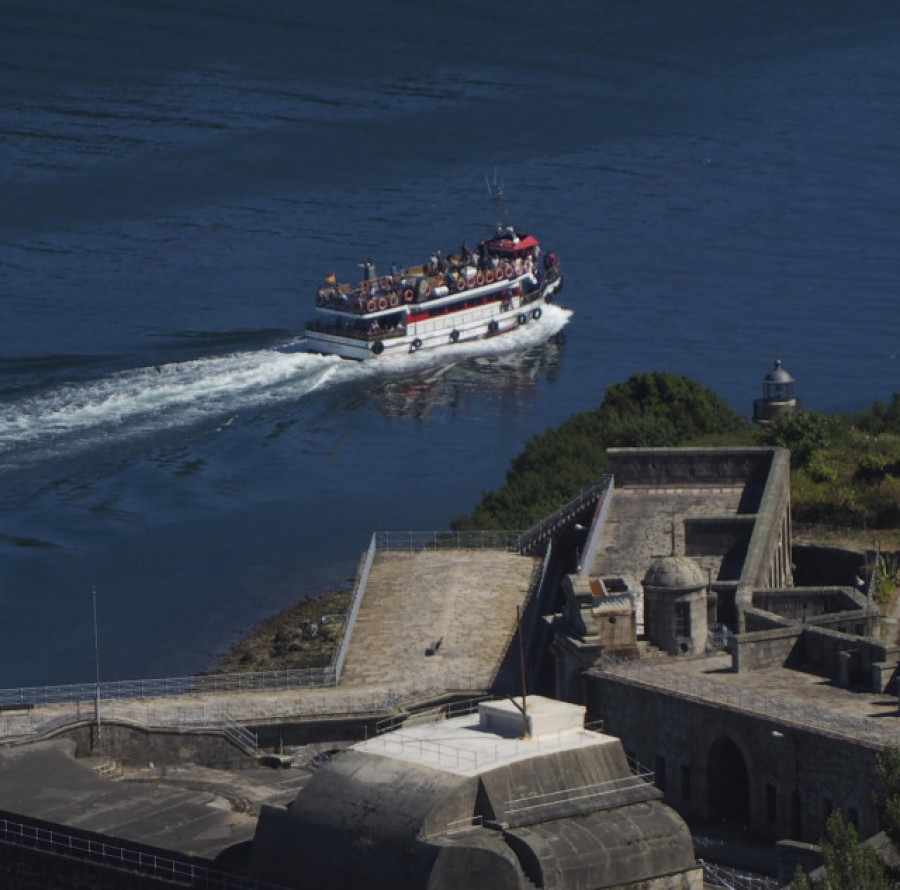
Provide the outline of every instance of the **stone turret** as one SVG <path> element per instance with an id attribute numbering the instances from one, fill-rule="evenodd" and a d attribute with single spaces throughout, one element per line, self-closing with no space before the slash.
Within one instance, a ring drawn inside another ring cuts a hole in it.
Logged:
<path id="1" fill-rule="evenodd" d="M 707 601 L 707 581 L 700 566 L 689 557 L 673 555 L 655 558 L 643 580 L 645 633 L 650 642 L 672 655 L 704 653 L 708 632 Z"/>

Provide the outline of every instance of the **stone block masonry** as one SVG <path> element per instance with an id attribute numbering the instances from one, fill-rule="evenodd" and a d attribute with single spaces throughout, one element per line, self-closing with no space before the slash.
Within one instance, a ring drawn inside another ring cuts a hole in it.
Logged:
<path id="1" fill-rule="evenodd" d="M 830 730 L 826 722 L 808 726 L 744 709 L 739 688 L 719 701 L 699 700 L 695 695 L 649 686 L 629 678 L 596 671 L 586 677 L 588 720 L 603 719 L 605 731 L 620 738 L 629 755 L 655 770 L 657 786 L 665 792 L 665 800 L 689 820 L 727 822 L 760 838 L 774 840 L 788 838 L 816 843 L 821 837 L 827 816 L 839 808 L 865 838 L 879 829 L 872 799 L 876 791 L 875 758 L 882 746 Z"/>

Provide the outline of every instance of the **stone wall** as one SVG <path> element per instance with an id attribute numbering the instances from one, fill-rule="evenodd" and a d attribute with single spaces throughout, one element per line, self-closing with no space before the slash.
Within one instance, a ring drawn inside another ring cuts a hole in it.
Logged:
<path id="1" fill-rule="evenodd" d="M 160 765 L 173 765 L 191 763 L 213 768 L 238 769 L 255 765 L 256 759 L 242 750 L 222 731 L 193 729 L 177 730 L 142 727 L 138 725 L 103 721 L 98 745 L 95 740 L 96 726 L 90 722 L 67 727 L 53 735 L 57 738 L 68 738 L 75 742 L 75 757 L 82 757 L 99 754 L 113 758 L 125 766 L 145 766 L 149 760 Z M 249 727 L 256 735 L 260 752 L 269 751 L 278 753 L 288 747 L 310 744 L 360 741 L 373 731 L 378 715 L 364 719 L 360 717 L 312 718 L 307 720 Z"/>
<path id="2" fill-rule="evenodd" d="M 852 592 L 841 587 L 806 587 L 802 589 L 792 588 L 778 588 L 753 591 L 752 602 L 755 607 L 774 613 L 785 618 L 802 621 L 821 615 L 850 611 L 861 611 L 863 605 L 857 601 Z"/>
<path id="3" fill-rule="evenodd" d="M 209 767 L 236 768 L 249 757 L 220 731 L 150 729 L 133 724 L 102 722 L 100 738 L 96 739 L 96 726 L 92 723 L 84 723 L 69 727 L 55 734 L 55 738 L 68 738 L 75 742 L 75 757 L 85 757 L 95 753 L 110 757 L 127 766 L 146 766 L 148 761 L 164 764 L 192 763 Z"/>
<path id="4" fill-rule="evenodd" d="M 770 448 L 643 448 L 639 449 L 609 448 L 607 452 L 608 470 L 614 475 L 617 486 L 626 485 L 654 486 L 659 485 L 678 485 L 682 486 L 747 484 L 750 489 L 765 479 L 774 451 Z M 756 513 L 755 499 L 750 497 L 741 512 Z"/>
<path id="5" fill-rule="evenodd" d="M 793 557 L 795 564 L 795 583 L 799 586 L 849 585 L 853 583 L 855 577 L 859 576 L 866 562 L 866 553 L 840 548 L 806 544 L 793 546 Z"/>
<path id="6" fill-rule="evenodd" d="M 877 639 L 852 635 L 825 628 L 807 626 L 801 639 L 802 655 L 805 663 L 820 671 L 838 679 L 841 685 L 858 685 L 871 689 L 873 685 L 873 665 L 896 660 L 900 652 L 898 646 L 889 646 Z"/>
<path id="7" fill-rule="evenodd" d="M 745 672 L 764 669 L 785 664 L 790 660 L 804 629 L 798 626 L 772 628 L 736 635 L 731 640 L 734 670 L 738 672 Z M 747 618 L 751 624 L 760 624 L 757 619 L 761 614 L 754 610 L 747 610 Z"/>
<path id="8" fill-rule="evenodd" d="M 604 731 L 620 738 L 628 754 L 656 772 L 657 784 L 664 792 L 666 801 L 689 819 L 725 821 L 748 830 L 750 835 L 767 842 L 787 838 L 815 843 L 820 839 L 827 816 L 836 807 L 857 825 L 862 838 L 877 832 L 877 817 L 871 800 L 876 789 L 874 747 L 757 715 L 728 706 L 702 702 L 600 672 L 590 672 L 585 679 L 589 720 L 603 719 Z"/>
<path id="9" fill-rule="evenodd" d="M 685 555 L 693 557 L 714 555 L 723 557 L 727 555 L 744 554 L 749 543 L 754 523 L 754 515 L 710 517 L 689 517 L 684 519 L 685 547 Z"/>
<path id="10" fill-rule="evenodd" d="M 900 647 L 886 644 L 872 636 L 856 635 L 857 627 L 847 615 L 824 616 L 811 623 L 774 626 L 778 616 L 752 609 L 745 612 L 745 625 L 759 630 L 734 636 L 731 641 L 734 671 L 738 672 L 760 670 L 780 665 L 801 667 L 837 679 L 842 686 L 854 685 L 881 692 L 885 681 L 879 680 L 882 664 L 896 664 L 900 654 Z M 853 633 L 821 626 L 821 622 L 830 621 L 842 626 L 852 624 Z"/>
<path id="11" fill-rule="evenodd" d="M 751 605 L 753 589 L 789 586 L 793 586 L 792 563 L 790 495 L 790 456 L 788 450 L 779 448 L 771 451 L 771 461 L 759 504 L 756 520 L 741 573 L 741 582 L 738 589 L 738 604 Z"/>

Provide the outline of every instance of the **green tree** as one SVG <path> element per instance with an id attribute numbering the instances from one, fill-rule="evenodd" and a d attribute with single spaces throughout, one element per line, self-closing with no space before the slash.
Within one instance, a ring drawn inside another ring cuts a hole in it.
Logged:
<path id="1" fill-rule="evenodd" d="M 855 425 L 863 431 L 871 435 L 880 435 L 886 433 L 900 434 L 900 391 L 893 394 L 891 402 L 886 405 L 882 402 L 876 401 L 871 409 L 856 416 Z"/>
<path id="2" fill-rule="evenodd" d="M 891 745 L 878 755 L 876 759 L 876 773 L 881 784 L 881 789 L 875 800 L 880 824 L 894 845 L 900 849 L 900 748 Z"/>
<path id="3" fill-rule="evenodd" d="M 748 421 L 737 414 L 714 392 L 686 378 L 659 372 L 631 376 L 628 381 L 608 387 L 600 408 L 577 414 L 557 428 L 532 438 L 512 463 L 504 486 L 497 491 L 485 493 L 472 515 L 456 517 L 451 526 L 457 530 L 526 528 L 598 480 L 606 470 L 606 448 L 611 447 L 670 447 L 706 443 L 714 436 L 732 442 L 751 440 L 752 432 Z"/>
<path id="4" fill-rule="evenodd" d="M 822 845 L 825 875 L 825 880 L 808 878 L 798 869 L 791 884 L 791 890 L 890 890 L 894 886 L 888 878 L 886 868 L 873 849 L 860 843 L 854 826 L 844 820 L 840 812 L 836 810 L 828 818 Z"/>
<path id="5" fill-rule="evenodd" d="M 873 849 L 860 843 L 854 826 L 844 820 L 839 811 L 834 811 L 827 821 L 825 835 L 821 844 L 826 877 L 824 881 L 806 877 L 798 867 L 790 886 L 791 890 L 890 890 L 898 885 L 889 878 L 885 865 Z M 876 756 L 876 774 L 880 783 L 880 790 L 874 797 L 880 825 L 894 845 L 900 849 L 900 747 L 890 746 Z"/>
<path id="6" fill-rule="evenodd" d="M 807 467 L 813 455 L 830 447 L 834 439 L 837 425 L 835 419 L 819 412 L 805 411 L 780 417 L 759 432 L 758 437 L 762 444 L 788 448 L 791 452 L 791 466 L 795 469 Z"/>

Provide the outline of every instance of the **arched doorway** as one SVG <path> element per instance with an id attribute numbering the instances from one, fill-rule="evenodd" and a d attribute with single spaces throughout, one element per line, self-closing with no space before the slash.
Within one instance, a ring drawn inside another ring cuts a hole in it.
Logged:
<path id="1" fill-rule="evenodd" d="M 710 815 L 713 819 L 741 825 L 749 825 L 750 819 L 748 769 L 742 753 L 736 744 L 728 737 L 721 737 L 714 742 L 709 751 L 707 770 Z"/>

